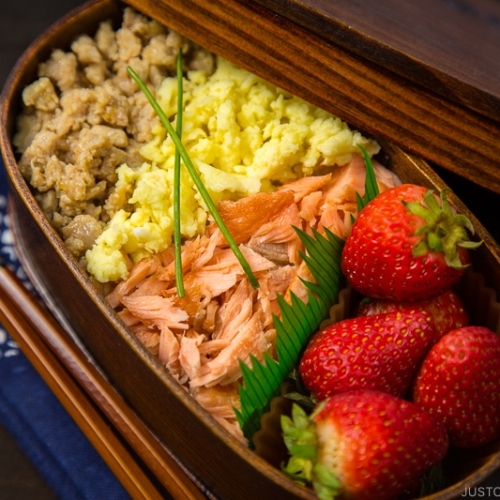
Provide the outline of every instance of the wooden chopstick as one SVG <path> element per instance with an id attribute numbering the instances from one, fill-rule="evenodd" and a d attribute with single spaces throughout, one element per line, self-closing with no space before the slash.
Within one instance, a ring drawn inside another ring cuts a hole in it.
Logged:
<path id="1" fill-rule="evenodd" d="M 133 498 L 161 498 L 144 473 L 137 465 L 117 437 L 106 425 L 102 417 L 91 403 L 83 394 L 75 382 L 57 361 L 46 346 L 34 340 L 33 331 L 30 324 L 21 316 L 15 310 L 14 306 L 2 292 L 0 292 L 0 317 L 3 324 L 25 353 L 60 401 L 123 485 Z"/>
<path id="2" fill-rule="evenodd" d="M 109 421 L 155 477 L 174 499 L 190 500 L 205 499 L 211 495 L 203 494 L 195 480 L 157 439 L 126 403 L 106 379 L 50 314 L 22 285 L 6 267 L 0 265 L 0 321 L 67 410 L 125 488 L 134 499 L 159 499 L 164 497 L 124 444 L 110 428 Z"/>

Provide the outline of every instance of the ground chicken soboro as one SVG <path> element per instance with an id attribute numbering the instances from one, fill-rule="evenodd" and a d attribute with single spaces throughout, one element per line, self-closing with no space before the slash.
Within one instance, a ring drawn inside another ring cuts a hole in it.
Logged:
<path id="1" fill-rule="evenodd" d="M 21 154 L 19 166 L 23 175 L 35 190 L 37 199 L 52 224 L 59 232 L 69 248 L 85 267 L 84 255 L 116 210 L 113 195 L 113 186 L 117 179 L 116 168 L 125 163 L 132 168 L 138 168 L 144 161 L 139 152 L 140 147 L 153 138 L 152 131 L 159 121 L 144 95 L 129 76 L 126 69 L 129 64 L 154 91 L 168 75 L 175 75 L 178 49 L 182 47 L 186 69 L 212 72 L 214 65 L 213 55 L 189 42 L 174 32 L 126 7 L 121 27 L 115 31 L 110 21 L 102 23 L 93 38 L 85 35 L 79 37 L 71 44 L 71 51 L 54 50 L 49 60 L 39 65 L 38 79 L 23 91 L 25 109 L 19 118 L 18 131 L 13 143 Z"/>

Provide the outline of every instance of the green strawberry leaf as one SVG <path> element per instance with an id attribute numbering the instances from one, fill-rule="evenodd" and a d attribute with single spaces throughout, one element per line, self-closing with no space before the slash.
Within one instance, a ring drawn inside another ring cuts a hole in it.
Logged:
<path id="1" fill-rule="evenodd" d="M 299 405 L 293 405 L 291 418 L 285 415 L 281 416 L 281 424 L 283 432 L 283 438 L 290 455 L 288 462 L 282 467 L 283 472 L 297 482 L 304 485 L 312 485 L 317 495 L 320 500 L 332 500 L 340 493 L 341 483 L 332 470 L 318 461 L 318 444 L 314 416 L 322 407 L 321 403 L 312 415 L 308 415 Z"/>
<path id="2" fill-rule="evenodd" d="M 330 469 L 316 462 L 313 467 L 313 471 L 315 479 L 313 482 L 314 488 L 319 500 L 330 500 L 334 499 L 339 495 L 341 488 L 341 482 Z"/>
<path id="3" fill-rule="evenodd" d="M 413 255 L 417 257 L 424 255 L 430 251 L 434 252 L 443 253 L 448 266 L 459 269 L 467 266 L 462 264 L 456 248 L 461 247 L 474 249 L 481 245 L 482 241 L 476 242 L 470 240 L 467 231 L 474 235 L 474 229 L 470 220 L 465 215 L 454 213 L 446 197 L 446 190 L 444 189 L 439 193 L 440 204 L 434 194 L 433 190 L 427 190 L 422 203 L 415 201 L 403 202 L 410 213 L 421 218 L 425 222 L 415 231 L 415 235 L 424 237 L 413 247 Z"/>

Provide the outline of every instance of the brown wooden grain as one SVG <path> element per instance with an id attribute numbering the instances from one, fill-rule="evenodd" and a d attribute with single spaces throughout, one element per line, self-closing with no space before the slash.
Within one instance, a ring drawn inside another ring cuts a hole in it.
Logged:
<path id="1" fill-rule="evenodd" d="M 442 97 L 479 112 L 498 122 L 500 115 L 500 59 L 497 54 L 500 43 L 500 2 L 492 0 L 416 0 L 409 2 L 398 0 L 386 0 L 379 2 L 364 0 L 257 0 L 261 4 L 354 53 L 396 73 Z"/>
<path id="2" fill-rule="evenodd" d="M 396 72 L 394 66 L 382 59 L 375 63 L 352 50 L 347 50 L 330 34 L 320 27 L 321 36 L 252 0 L 170 0 L 161 2 L 153 0 L 127 0 L 126 3 L 137 8 L 211 50 L 301 97 L 339 116 L 356 127 L 391 141 L 410 153 L 418 155 L 488 189 L 500 192 L 500 123 L 456 102 L 442 97 L 451 95 L 456 91 L 449 81 L 441 81 L 441 96 L 422 85 L 426 82 L 418 78 L 419 85 Z M 295 2 L 272 2 L 273 8 L 279 3 L 285 12 L 293 12 Z M 376 50 L 374 44 L 367 43 L 365 51 Z M 323 2 L 328 6 L 336 2 Z"/>

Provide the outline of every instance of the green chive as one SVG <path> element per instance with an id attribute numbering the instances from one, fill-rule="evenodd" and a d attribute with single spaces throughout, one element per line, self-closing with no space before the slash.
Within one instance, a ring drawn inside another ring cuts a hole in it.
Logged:
<path id="1" fill-rule="evenodd" d="M 180 153 L 177 147 L 175 151 L 174 176 L 174 193 L 173 197 L 174 203 L 173 211 L 174 217 L 174 239 L 175 261 L 175 276 L 178 296 L 182 298 L 185 294 L 183 278 L 182 253 L 181 230 L 180 192 L 181 158 Z M 177 99 L 177 120 L 176 127 L 177 135 L 182 139 L 183 91 L 182 55 L 182 51 L 179 47 L 177 62 L 177 88 L 178 92 Z"/>
<path id="2" fill-rule="evenodd" d="M 237 258 L 253 288 L 257 289 L 259 284 L 252 271 L 250 266 L 229 231 L 204 185 L 194 165 L 191 160 L 178 135 L 158 103 L 142 80 L 130 66 L 126 69 L 131 76 L 145 95 L 160 119 L 161 122 L 171 137 L 195 184 L 211 214 L 230 247 Z"/>

